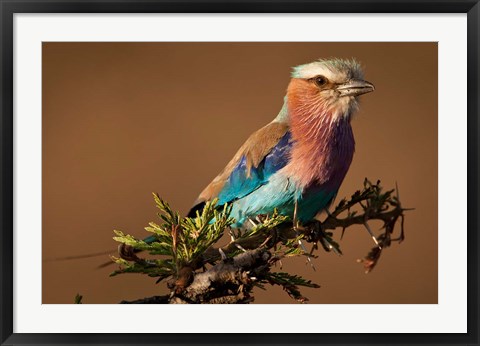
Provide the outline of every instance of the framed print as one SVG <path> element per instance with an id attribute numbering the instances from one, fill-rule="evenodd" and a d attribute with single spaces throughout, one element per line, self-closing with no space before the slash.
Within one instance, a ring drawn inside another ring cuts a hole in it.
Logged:
<path id="1" fill-rule="evenodd" d="M 478 1 L 417 2 L 355 1 L 325 2 L 139 2 L 2 1 L 2 235 L 2 344 L 378 344 L 478 344 L 478 15 Z"/>

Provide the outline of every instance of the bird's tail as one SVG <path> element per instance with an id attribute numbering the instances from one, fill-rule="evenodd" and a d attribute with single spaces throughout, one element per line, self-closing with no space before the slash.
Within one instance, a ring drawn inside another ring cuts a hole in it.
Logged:
<path id="1" fill-rule="evenodd" d="M 111 250 L 93 253 L 80 255 L 67 256 L 54 258 L 44 259 L 43 262 L 51 262 L 64 261 L 84 259 L 101 256 L 114 253 L 118 251 L 117 249 L 111 249 Z M 155 238 L 154 234 L 143 239 L 143 241 L 149 244 L 156 240 L 156 236 Z M 101 264 L 96 268 L 98 269 L 103 268 L 108 266 L 114 263 L 113 261 L 109 261 Z M 142 250 L 134 250 L 134 253 L 138 253 Z"/>
<path id="2" fill-rule="evenodd" d="M 108 254 L 113 252 L 116 250 L 107 250 L 109 251 L 105 251 L 87 254 L 82 255 L 78 255 L 61 257 L 46 259 L 43 260 L 43 262 L 65 261 L 70 260 L 84 259 L 89 258 L 96 257 Z"/>
<path id="3" fill-rule="evenodd" d="M 156 236 L 152 235 L 143 239 L 143 241 L 148 244 L 149 244 L 156 240 Z M 101 264 L 96 268 L 99 269 L 110 266 L 111 265 L 115 262 L 112 261 L 108 261 Z M 135 254 L 140 252 L 144 250 L 142 250 L 134 249 L 133 252 Z"/>
<path id="4" fill-rule="evenodd" d="M 187 215 L 187 217 L 193 218 L 196 217 L 197 210 L 201 214 L 204 208 L 206 203 L 204 202 L 202 202 L 197 204 L 191 208 Z"/>

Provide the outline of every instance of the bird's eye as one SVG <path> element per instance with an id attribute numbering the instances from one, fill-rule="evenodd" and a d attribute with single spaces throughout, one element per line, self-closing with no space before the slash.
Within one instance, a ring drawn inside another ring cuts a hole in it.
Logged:
<path id="1" fill-rule="evenodd" d="M 328 83 L 328 79 L 326 77 L 322 76 L 318 76 L 316 77 L 315 78 L 315 83 L 319 86 L 323 86 Z"/>

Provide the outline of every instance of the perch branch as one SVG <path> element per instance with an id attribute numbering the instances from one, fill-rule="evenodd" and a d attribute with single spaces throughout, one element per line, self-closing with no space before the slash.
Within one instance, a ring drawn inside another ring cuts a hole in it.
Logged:
<path id="1" fill-rule="evenodd" d="M 160 216 L 166 223 L 161 226 L 151 223 L 147 230 L 156 234 L 159 240 L 149 245 L 117 230 L 115 239 L 122 243 L 119 248 L 120 258 L 116 260 L 122 267 L 111 275 L 129 272 L 143 273 L 158 278 L 157 282 L 169 277 L 173 278 L 166 283 L 171 291 L 169 296 L 157 296 L 123 303 L 137 303 L 141 304 L 160 303 L 248 303 L 253 300 L 251 293 L 254 286 L 263 287 L 264 284 L 281 285 L 288 294 L 299 302 L 308 300 L 299 293 L 298 286 L 315 287 L 319 286 L 298 276 L 285 273 L 269 272 L 273 265 L 285 257 L 300 255 L 312 256 L 320 243 L 324 250 L 341 254 L 340 246 L 332 239 L 334 230 L 341 229 L 343 234 L 347 228 L 356 225 L 364 226 L 374 240 L 375 245 L 363 260 L 359 260 L 367 273 L 376 266 L 382 252 L 394 242 L 401 242 L 404 238 L 404 213 L 407 209 L 402 208 L 398 195 L 393 195 L 394 190 L 383 192 L 378 181 L 375 185 L 365 179 L 363 190 L 353 194 L 349 200 L 341 200 L 332 211 L 328 212 L 324 220 L 315 220 L 297 227 L 286 217 L 278 215 L 260 215 L 255 218 L 258 224 L 252 221 L 253 228 L 243 231 L 230 229 L 229 206 L 223 207 L 223 211 L 217 210 L 214 201 L 206 205 L 203 212 L 195 218 L 183 218 L 172 210 L 165 202 L 155 195 L 155 200 L 161 212 Z M 154 255 L 164 255 L 168 258 L 154 261 L 141 258 L 136 254 L 144 249 Z M 227 228 L 232 240 L 227 246 L 219 247 L 214 246 Z M 383 222 L 379 235 L 375 236 L 368 224 L 374 219 Z M 312 244 L 312 249 L 308 255 L 297 246 L 300 239 Z M 400 218 L 400 235 L 396 238 L 392 238 L 395 227 Z"/>

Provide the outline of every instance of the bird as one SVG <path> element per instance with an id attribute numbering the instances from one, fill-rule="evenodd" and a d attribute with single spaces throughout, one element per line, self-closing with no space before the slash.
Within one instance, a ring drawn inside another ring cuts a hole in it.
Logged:
<path id="1" fill-rule="evenodd" d="M 365 80 L 361 66 L 355 59 L 328 58 L 315 61 L 294 67 L 281 110 L 272 121 L 252 134 L 238 150 L 222 171 L 203 189 L 186 217 L 196 217 L 203 209 L 207 202 L 216 199 L 218 208 L 228 203 L 231 207 L 230 215 L 235 221 L 229 227 L 236 228 L 244 228 L 259 215 L 269 215 L 275 212 L 293 218 L 294 223 L 305 223 L 315 218 L 317 214 L 328 208 L 333 201 L 345 177 L 353 159 L 355 144 L 351 122 L 353 116 L 359 107 L 358 97 L 375 90 L 374 85 Z M 152 235 L 142 240 L 148 243 L 154 242 L 156 237 Z M 76 258 L 91 257 L 99 254 L 93 254 Z M 112 263 L 111 261 L 99 266 L 101 268 Z"/>
<path id="2" fill-rule="evenodd" d="M 216 199 L 218 207 L 227 204 L 231 205 L 231 216 L 235 220 L 231 227 L 242 228 L 258 216 L 272 214 L 275 210 L 281 215 L 292 217 L 298 222 L 305 223 L 313 219 L 322 211 L 328 208 L 333 201 L 351 165 L 355 149 L 355 142 L 351 122 L 353 116 L 359 109 L 359 96 L 376 90 L 374 85 L 364 79 L 362 67 L 356 59 L 329 58 L 316 60 L 312 62 L 293 67 L 282 108 L 276 117 L 269 123 L 252 134 L 238 150 L 222 171 L 204 188 L 197 198 L 187 216 L 194 217 L 201 211 L 207 202 Z"/>

